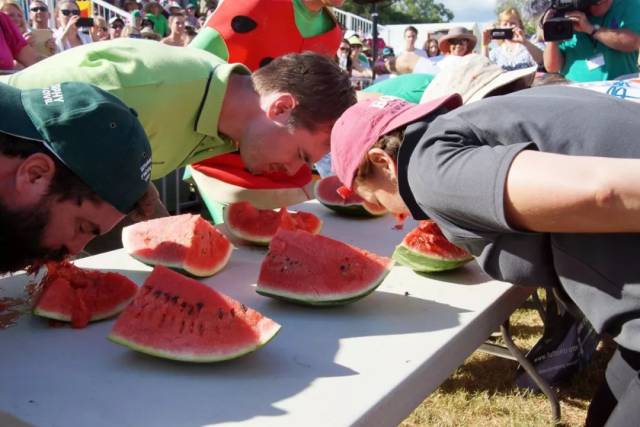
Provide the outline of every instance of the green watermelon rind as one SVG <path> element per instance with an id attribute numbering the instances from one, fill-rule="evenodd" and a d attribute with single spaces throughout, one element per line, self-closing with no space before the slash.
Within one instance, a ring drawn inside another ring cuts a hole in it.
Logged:
<path id="1" fill-rule="evenodd" d="M 117 315 L 125 309 L 128 304 L 132 301 L 135 295 L 135 293 L 132 297 L 124 301 L 116 306 L 111 310 L 107 312 L 92 315 L 88 322 L 93 322 L 108 319 L 113 317 Z M 66 322 L 71 322 L 71 315 L 69 314 L 42 309 L 36 305 L 33 310 L 33 314 L 44 318 L 56 320 Z"/>
<path id="2" fill-rule="evenodd" d="M 259 341 L 232 353 L 204 355 L 201 354 L 197 356 L 178 353 L 142 345 L 135 343 L 120 335 L 115 333 L 110 333 L 106 338 L 113 342 L 127 347 L 133 350 L 152 356 L 181 362 L 200 363 L 207 363 L 220 362 L 235 359 L 258 350 L 272 340 L 281 329 L 281 325 L 273 321 L 273 327 L 267 331 L 262 331 Z"/>
<path id="3" fill-rule="evenodd" d="M 317 197 L 318 201 L 323 205 L 339 214 L 347 216 L 356 217 L 376 217 L 384 215 L 389 211 L 386 210 L 375 211 L 368 209 L 362 204 L 337 205 L 329 203 L 320 199 L 320 197 Z"/>
<path id="4" fill-rule="evenodd" d="M 188 267 L 182 264 L 163 262 L 146 258 L 131 252 L 125 248 L 126 252 L 132 257 L 146 265 L 151 266 L 161 265 L 194 278 L 210 277 L 222 270 L 228 263 L 232 254 L 233 246 L 230 244 L 224 258 L 215 266 L 208 270 L 200 270 Z"/>
<path id="5" fill-rule="evenodd" d="M 278 289 L 269 288 L 267 284 L 257 284 L 256 292 L 261 295 L 277 299 L 302 305 L 313 306 L 332 306 L 345 305 L 359 300 L 367 296 L 379 287 L 389 273 L 393 263 L 393 259 L 381 275 L 376 278 L 370 285 L 361 289 L 356 292 L 341 294 L 325 294 L 321 296 L 317 294 L 305 294 L 288 292 Z"/>
<path id="6" fill-rule="evenodd" d="M 405 266 L 409 267 L 417 272 L 438 272 L 452 270 L 460 267 L 473 259 L 473 257 L 451 258 L 444 258 L 434 254 L 429 255 L 415 251 L 400 243 L 395 249 L 392 255 L 392 259 Z"/>

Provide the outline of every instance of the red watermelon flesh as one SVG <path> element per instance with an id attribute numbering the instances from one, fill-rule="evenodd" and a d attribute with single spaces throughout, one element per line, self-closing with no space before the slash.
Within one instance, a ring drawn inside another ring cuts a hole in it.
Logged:
<path id="1" fill-rule="evenodd" d="M 234 235 L 239 238 L 249 242 L 261 245 L 268 245 L 274 235 L 279 227 L 283 227 L 291 230 L 296 229 L 301 229 L 314 234 L 318 234 L 322 226 L 322 222 L 316 215 L 306 212 L 288 212 L 286 208 L 282 208 L 278 211 L 267 209 L 258 209 L 250 203 L 245 201 L 230 204 L 225 210 L 225 223 L 229 231 Z"/>
<path id="2" fill-rule="evenodd" d="M 433 272 L 450 270 L 457 268 L 471 260 L 472 256 L 465 250 L 453 244 L 447 240 L 436 223 L 430 220 L 425 220 L 420 222 L 418 226 L 406 235 L 400 245 L 397 246 L 392 257 L 401 264 L 411 267 L 413 270 L 423 272 Z"/>
<path id="3" fill-rule="evenodd" d="M 341 214 L 351 216 L 379 216 L 388 213 L 386 209 L 367 202 L 355 193 L 348 190 L 344 187 L 337 176 L 329 176 L 318 181 L 315 187 L 315 195 L 318 201 L 330 209 Z"/>
<path id="4" fill-rule="evenodd" d="M 47 263 L 47 273 L 40 282 L 41 289 L 34 305 L 34 314 L 47 318 L 68 322 L 75 328 L 83 328 L 91 321 L 101 320 L 115 315 L 124 309 L 134 296 L 137 290 L 136 284 L 123 275 L 116 273 L 82 269 L 68 262 L 57 263 Z"/>
<path id="5" fill-rule="evenodd" d="M 393 264 L 392 260 L 333 239 L 299 230 L 292 231 L 280 228 L 269 245 L 269 250 L 262 264 L 257 285 L 257 292 L 263 295 L 310 305 L 333 305 L 349 303 L 365 296 L 374 290 L 383 280 Z"/>
<path id="6" fill-rule="evenodd" d="M 231 256 L 232 246 L 228 239 L 211 224 L 198 215 L 184 214 L 183 215 L 164 217 L 134 224 L 124 228 L 122 234 L 122 240 L 124 248 L 129 254 L 142 262 L 152 265 L 162 265 L 182 270 L 192 275 L 200 277 L 211 276 L 226 266 Z"/>
<path id="7" fill-rule="evenodd" d="M 265 344 L 279 331 L 280 325 L 260 313 L 221 293 L 195 280 L 158 265 L 149 276 L 133 301 L 118 318 L 108 338 L 113 341 L 138 351 L 158 357 L 182 361 L 199 362 L 213 362 L 236 358 L 253 351 Z"/>

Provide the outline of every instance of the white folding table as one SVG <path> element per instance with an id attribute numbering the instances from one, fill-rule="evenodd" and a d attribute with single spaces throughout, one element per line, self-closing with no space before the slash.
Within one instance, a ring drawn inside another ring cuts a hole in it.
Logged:
<path id="1" fill-rule="evenodd" d="M 331 308 L 310 308 L 277 301 L 256 294 L 255 285 L 261 261 L 267 250 L 238 245 L 224 271 L 203 281 L 282 324 L 280 333 L 262 349 L 236 360 L 204 365 L 173 362 L 140 354 L 105 340 L 114 320 L 95 323 L 82 330 L 49 327 L 47 321 L 25 313 L 14 326 L 0 331 L 0 426 L 8 415 L 38 427 L 196 427 L 213 425 L 292 426 L 394 426 L 400 422 L 489 336 L 528 297 L 530 290 L 489 279 L 474 262 L 449 274 L 420 275 L 401 265 L 394 267 L 381 286 L 366 298 L 350 305 Z M 396 230 L 391 216 L 373 219 L 350 219 L 337 216 L 316 202 L 308 202 L 296 207 L 318 214 L 324 220 L 323 234 L 387 256 L 416 222 L 408 221 L 403 231 Z M 151 269 L 118 250 L 79 260 L 80 266 L 119 271 L 141 284 Z M 23 274 L 0 280 L 0 297 L 20 297 L 27 279 Z"/>

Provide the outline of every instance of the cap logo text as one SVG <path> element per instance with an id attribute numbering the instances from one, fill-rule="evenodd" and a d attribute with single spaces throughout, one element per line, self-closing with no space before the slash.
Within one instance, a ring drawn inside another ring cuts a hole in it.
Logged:
<path id="1" fill-rule="evenodd" d="M 52 103 L 64 103 L 64 99 L 62 91 L 60 84 L 56 84 L 42 90 L 42 94 L 45 105 Z"/>

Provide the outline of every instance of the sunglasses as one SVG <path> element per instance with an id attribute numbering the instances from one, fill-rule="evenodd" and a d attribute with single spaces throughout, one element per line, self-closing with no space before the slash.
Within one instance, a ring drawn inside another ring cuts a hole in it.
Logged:
<path id="1" fill-rule="evenodd" d="M 342 51 L 348 51 L 351 49 L 348 47 L 340 47 L 339 50 Z"/>
<path id="2" fill-rule="evenodd" d="M 448 41 L 450 45 L 468 44 L 468 40 L 466 39 L 451 39 Z"/>
<path id="3" fill-rule="evenodd" d="M 43 6 L 38 7 L 37 5 L 36 7 L 34 7 L 30 8 L 30 11 L 35 13 L 40 12 L 48 12 L 48 8 Z"/>
<path id="4" fill-rule="evenodd" d="M 80 15 L 80 10 L 60 10 L 60 11 L 64 16 L 75 15 L 75 16 Z"/>
<path id="5" fill-rule="evenodd" d="M 123 29 L 124 27 L 123 25 L 119 24 L 115 24 L 111 25 L 111 28 L 114 29 Z"/>

